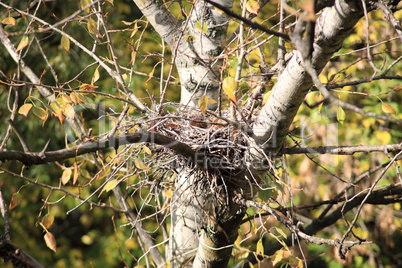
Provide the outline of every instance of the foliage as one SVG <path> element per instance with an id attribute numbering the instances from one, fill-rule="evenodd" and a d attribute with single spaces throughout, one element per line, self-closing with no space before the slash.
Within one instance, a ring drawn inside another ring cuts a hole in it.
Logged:
<path id="1" fill-rule="evenodd" d="M 180 98 L 180 82 L 174 64 L 174 54 L 131 1 L 36 1 L 28 3 L 4 1 L 0 15 L 1 26 L 24 64 L 14 60 L 12 55 L 4 49 L 0 59 L 0 115 L 1 151 L 12 150 L 27 152 L 23 144 L 29 145 L 30 152 L 53 151 L 120 134 L 158 130 L 167 136 L 186 124 L 191 129 L 204 129 L 204 121 L 212 117 L 207 106 L 217 103 L 225 116 L 236 110 L 248 122 L 252 122 L 260 108 L 250 108 L 251 102 L 266 103 L 279 72 L 267 77 L 267 71 L 281 58 L 278 38 L 233 20 L 229 22 L 227 38 L 235 40 L 225 47 L 222 55 L 220 99 L 216 101 L 202 94 L 192 112 L 184 114 L 177 103 Z M 60 267 L 138 267 L 155 265 L 132 223 L 140 222 L 163 256 L 171 222 L 169 209 L 174 200 L 174 184 L 178 172 L 168 166 L 177 160 L 177 155 L 150 142 L 100 148 L 97 152 L 42 165 L 27 166 L 17 161 L 1 161 L 0 188 L 7 206 L 9 222 L 1 222 L 1 231 L 9 224 L 11 241 L 45 266 Z M 316 267 L 392 267 L 396 265 L 401 244 L 400 193 L 387 197 L 390 204 L 378 202 L 359 206 L 319 233 L 319 237 L 332 240 L 340 238 L 374 242 L 350 248 L 345 260 L 339 260 L 338 248 L 297 240 L 293 247 L 285 245 L 283 241 L 294 234 L 265 210 L 250 206 L 241 225 L 229 265 L 235 266 L 248 257 L 263 267 Z M 259 179 L 257 201 L 294 220 L 309 224 L 314 219 L 327 216 L 332 207 L 345 202 L 344 196 L 357 198 L 358 194 L 400 185 L 402 180 L 400 172 L 400 152 L 358 152 L 353 155 L 321 154 L 313 149 L 308 154 L 283 154 L 273 160 L 271 173 Z M 400 41 L 389 22 L 382 19 L 383 13 L 378 9 L 360 20 L 341 48 L 331 59 L 319 76 L 320 80 L 341 100 L 369 112 L 402 121 L 402 113 Z M 313 105 L 324 99 L 317 85 L 310 90 L 293 121 L 285 142 L 287 147 L 315 148 L 321 146 L 385 145 L 400 144 L 402 137 L 398 123 L 356 113 L 334 103 Z M 286 25 L 284 32 L 289 33 L 301 10 L 307 10 L 312 1 L 291 1 L 284 19 L 280 3 L 249 0 L 235 3 L 234 13 L 256 17 L 255 22 L 276 30 Z M 163 5 L 177 18 L 185 22 L 193 7 L 193 2 L 164 1 Z M 127 89 L 156 113 L 179 118 L 174 120 L 147 117 L 130 97 Z M 116 196 L 117 189 L 122 189 L 125 202 L 137 216 L 133 221 Z M 208 121 L 216 132 L 230 120 L 220 116 Z M 206 22 L 197 21 L 194 28 L 205 35 L 211 30 Z M 26 75 L 23 65 L 27 66 L 39 77 L 36 82 Z M 296 53 L 292 42 L 285 42 L 283 52 Z M 241 38 L 230 36 L 240 27 L 242 32 Z M 272 249 L 278 243 L 282 244 L 280 251 Z M 255 100 L 252 95 L 265 88 Z M 402 13 L 399 9 L 393 16 L 400 18 Z"/>

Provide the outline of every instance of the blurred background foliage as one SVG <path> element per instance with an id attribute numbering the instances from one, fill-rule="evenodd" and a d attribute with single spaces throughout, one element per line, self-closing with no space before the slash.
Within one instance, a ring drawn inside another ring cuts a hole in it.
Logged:
<path id="1" fill-rule="evenodd" d="M 43 188 L 3 173 L 0 177 L 0 185 L 7 203 L 17 191 L 22 197 L 22 202 L 9 212 L 12 241 L 47 267 L 134 267 L 144 253 L 123 216 L 109 208 L 82 206 L 66 216 L 66 212 L 79 204 L 75 198 L 65 197 L 63 193 Z M 158 102 L 161 90 L 160 76 L 167 77 L 170 69 L 171 54 L 168 47 L 162 45 L 160 38 L 147 23 L 131 0 L 118 0 L 102 4 L 117 56 L 126 80 L 136 95 L 149 105 Z M 324 246 L 302 244 L 301 248 L 307 252 L 309 267 L 380 267 L 396 267 L 400 265 L 402 244 L 401 203 L 381 206 L 365 206 L 355 231 L 359 237 L 374 241 L 374 244 L 353 248 L 346 261 L 339 261 L 335 248 Z M 289 146 L 300 142 L 307 146 L 338 145 L 367 145 L 399 143 L 402 139 L 402 133 L 396 125 L 346 111 L 340 111 L 336 105 L 311 109 L 304 104 L 295 119 L 288 142 Z M 287 156 L 282 171 L 290 177 L 293 196 L 289 197 L 288 188 L 269 193 L 275 195 L 280 203 L 301 205 L 333 198 L 345 185 L 329 174 L 328 170 L 343 178 L 352 178 L 389 160 L 384 154 L 359 154 L 355 156 L 312 156 L 313 161 L 303 156 Z M 86 54 L 72 43 L 68 53 L 61 45 L 61 35 L 51 32 L 43 32 L 29 36 L 29 45 L 21 51 L 25 61 L 41 79 L 44 85 L 74 89 L 90 83 L 98 69 L 100 78 L 94 83 L 100 91 L 122 97 L 116 82 Z M 381 12 L 370 12 L 368 34 L 365 20 L 361 20 L 342 48 L 332 59 L 320 76 L 321 80 L 331 85 L 362 79 L 370 79 L 374 72 L 367 59 L 367 34 L 374 64 L 378 69 L 387 66 L 401 55 L 400 42 Z M 365 110 L 381 114 L 390 111 L 384 108 L 384 102 L 395 110 L 394 116 L 401 118 L 402 91 L 395 90 L 401 82 L 396 80 L 373 80 L 353 86 L 347 86 L 336 89 L 341 100 L 352 103 Z M 15 123 L 33 151 L 40 151 L 50 139 L 49 150 L 61 149 L 77 137 L 66 138 L 68 127 L 55 116 L 42 120 L 32 111 L 26 117 L 18 113 Z M 83 108 L 76 111 L 88 128 L 93 128 L 93 135 L 101 134 L 108 130 L 100 127 L 98 122 L 100 110 L 104 109 L 111 126 L 123 109 L 122 101 L 95 94 L 85 94 Z M 272 67 L 277 61 L 277 39 L 273 38 L 261 46 L 251 50 L 247 57 L 240 86 L 245 100 L 256 85 L 256 79 L 262 66 Z M 106 61 L 110 56 L 104 39 L 88 31 L 86 21 L 90 16 L 84 12 L 61 27 L 89 49 L 96 43 L 95 53 Z M 258 242 L 261 238 L 260 247 L 275 241 L 275 236 L 282 236 L 276 231 L 278 224 L 271 220 L 265 225 L 273 234 L 261 235 L 257 219 L 251 225 L 244 224 L 239 239 L 251 232 L 253 236 L 234 251 L 233 265 L 250 250 L 258 251 Z M 60 163 L 24 168 L 23 175 L 33 180 L 58 187 L 65 167 L 73 167 L 74 160 L 67 160 Z M 52 25 L 74 13 L 79 7 L 79 1 L 44 1 L 35 15 Z M 84 187 L 99 170 L 89 161 L 81 164 L 77 186 L 69 182 L 64 188 L 85 198 L 101 184 L 101 178 Z M 16 25 L 3 25 L 13 43 L 17 45 L 21 40 L 29 22 L 31 28 L 40 28 L 40 24 L 25 17 L 18 16 L 16 12 L 0 9 L 1 20 L 9 16 L 16 16 Z M 162 191 L 167 195 L 171 193 L 161 186 L 149 201 L 146 197 L 151 193 L 147 187 L 129 190 L 133 207 L 141 208 L 144 216 L 156 212 L 154 207 L 143 208 L 143 204 L 156 204 Z M 5 134 L 10 113 L 7 107 L 14 99 L 7 84 L 0 84 L 0 133 Z M 49 104 L 32 85 L 18 88 L 19 106 L 28 103 L 46 109 Z M 47 248 L 43 238 L 44 232 L 39 223 L 47 213 L 53 215 L 56 220 L 50 230 L 57 239 L 57 254 Z M 268 27 L 274 27 L 279 20 L 276 1 L 272 1 L 261 9 L 256 21 Z M 1 71 L 7 76 L 19 81 L 18 67 L 3 47 L 0 59 Z M 226 73 L 233 77 L 237 65 L 236 50 L 239 44 L 235 41 L 227 48 L 230 54 L 226 55 Z M 348 229 L 342 220 L 319 234 L 323 237 L 334 238 L 342 235 Z M 179 101 L 180 91 L 178 76 L 174 69 L 173 79 L 166 96 L 167 101 Z M 158 243 L 163 241 L 162 231 L 153 216 L 143 222 L 146 230 L 156 230 L 152 234 Z M 247 49 L 268 37 L 264 34 L 246 29 L 245 40 L 252 40 Z M 390 170 L 380 183 L 384 185 L 397 183 L 396 170 Z M 10 150 L 22 150 L 19 140 L 13 134 L 5 147 Z M 1 166 L 20 175 L 22 165 L 16 162 L 5 162 Z M 144 171 L 131 177 L 123 184 L 128 188 L 141 182 Z M 177 18 L 184 19 L 178 4 L 175 0 L 166 4 Z M 317 91 L 312 91 L 306 98 L 306 104 L 311 104 L 323 98 Z M 3 1 L 24 11 L 31 2 L 19 1 Z M 99 199 L 106 203 L 117 206 L 110 192 L 103 192 Z M 305 218 L 318 217 L 322 209 L 300 211 Z M 387 75 L 402 74 L 402 65 L 399 61 Z M 39 49 L 38 41 L 57 75 L 56 79 Z M 240 24 L 233 19 L 229 26 L 228 37 Z M 375 175 L 361 182 L 361 188 L 371 185 Z M 290 264 L 288 253 L 280 251 L 284 255 L 282 265 Z M 104 158 L 116 156 L 115 150 L 106 150 Z M 183 1 L 184 11 L 189 12 L 192 3 Z M 275 81 L 275 77 L 267 86 L 267 95 Z M 241 13 L 241 6 L 236 1 L 235 12 Z M 135 118 L 137 112 L 131 108 L 128 113 Z M 398 11 L 394 16 L 401 19 L 402 11 Z M 55 91 L 56 97 L 66 93 Z M 3 221 L 0 221 L 0 230 L 4 230 Z M 287 43 L 288 52 L 293 48 Z M 290 16 L 286 22 L 296 19 Z M 265 63 L 260 59 L 264 55 Z M 226 98 L 224 104 L 230 103 Z"/>

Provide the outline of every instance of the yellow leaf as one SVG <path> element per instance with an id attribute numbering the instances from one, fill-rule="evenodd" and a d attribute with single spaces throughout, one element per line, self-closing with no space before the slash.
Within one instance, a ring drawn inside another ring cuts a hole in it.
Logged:
<path id="1" fill-rule="evenodd" d="M 83 8 L 89 5 L 90 3 L 91 5 L 91 0 L 80 0 L 81 9 L 82 8 Z M 90 13 L 90 9 L 89 7 L 85 9 L 85 12 Z"/>
<path id="2" fill-rule="evenodd" d="M 86 83 L 82 84 L 79 88 L 79 90 L 90 91 L 96 91 L 94 90 L 98 88 L 98 86 L 91 85 L 89 84 L 84 84 Z"/>
<path id="3" fill-rule="evenodd" d="M 166 190 L 165 193 L 165 197 L 168 198 L 172 198 L 174 191 L 170 190 Z"/>
<path id="4" fill-rule="evenodd" d="M 29 40 L 28 36 L 23 36 L 18 46 L 17 47 L 16 52 L 18 52 L 18 51 L 23 49 L 24 48 L 29 44 Z"/>
<path id="5" fill-rule="evenodd" d="M 256 253 L 259 254 L 264 254 L 264 247 L 262 241 L 262 239 L 259 239 L 256 246 Z"/>
<path id="6" fill-rule="evenodd" d="M 151 152 L 150 148 L 145 145 L 144 144 L 142 148 L 146 154 L 151 155 L 152 155 L 152 150 Z"/>
<path id="7" fill-rule="evenodd" d="M 263 96 L 263 100 L 262 104 L 265 104 L 266 103 L 268 99 L 271 94 L 272 91 L 270 91 L 266 92 Z"/>
<path id="8" fill-rule="evenodd" d="M 118 180 L 114 179 L 113 179 L 109 181 L 108 181 L 104 187 L 103 190 L 107 192 L 109 192 L 109 191 L 114 189 L 117 185 L 118 184 Z"/>
<path id="9" fill-rule="evenodd" d="M 61 39 L 61 47 L 68 52 L 69 52 L 70 48 L 70 41 L 68 37 L 64 35 L 63 35 Z"/>
<path id="10" fill-rule="evenodd" d="M 23 115 L 26 116 L 27 116 L 29 112 L 32 107 L 32 104 L 28 103 L 27 103 L 23 105 L 19 108 L 18 113 Z"/>
<path id="11" fill-rule="evenodd" d="M 341 124 L 343 124 L 345 120 L 346 116 L 345 112 L 342 107 L 338 106 L 337 115 L 337 121 Z"/>
<path id="12" fill-rule="evenodd" d="M 9 25 L 14 25 L 12 26 L 16 25 L 16 20 L 12 17 L 7 17 L 2 20 L 2 24 Z"/>
<path id="13" fill-rule="evenodd" d="M 197 104 L 202 113 L 205 113 L 207 109 L 208 105 L 208 104 L 212 104 L 216 103 L 216 101 L 210 98 L 205 95 L 202 95 L 199 99 Z"/>
<path id="14" fill-rule="evenodd" d="M 47 111 L 40 107 L 35 107 L 34 105 L 33 109 L 32 109 L 34 114 L 43 121 L 47 121 L 46 120 L 48 116 L 48 115 Z"/>
<path id="15" fill-rule="evenodd" d="M 48 232 L 44 235 L 44 239 L 47 246 L 49 248 L 55 252 L 57 251 L 56 244 L 56 240 L 53 234 L 49 232 Z"/>
<path id="16" fill-rule="evenodd" d="M 146 84 L 147 83 L 152 79 L 154 74 L 155 69 L 154 67 L 150 73 L 149 72 L 148 79 L 146 80 Z"/>
<path id="17" fill-rule="evenodd" d="M 98 37 L 102 37 L 98 29 L 97 30 L 97 25 L 95 21 L 91 18 L 89 18 L 87 22 L 87 26 L 88 32 L 97 36 Z"/>
<path id="18" fill-rule="evenodd" d="M 74 162 L 74 168 L 73 181 L 73 185 L 75 185 L 78 179 L 79 175 L 79 171 L 77 162 Z"/>
<path id="19" fill-rule="evenodd" d="M 100 77 L 99 70 L 99 65 L 95 70 L 94 74 L 93 74 L 91 83 L 92 85 L 97 81 L 98 81 Z"/>
<path id="20" fill-rule="evenodd" d="M 144 163 L 141 159 L 137 158 L 135 160 L 134 158 L 134 163 L 137 168 L 143 170 L 147 171 L 151 171 L 152 169 Z"/>
<path id="21" fill-rule="evenodd" d="M 235 94 L 235 90 L 237 89 L 237 84 L 236 80 L 232 77 L 227 77 L 223 80 L 222 87 L 223 89 L 230 99 L 231 99 L 236 105 L 237 101 Z"/>
<path id="22" fill-rule="evenodd" d="M 383 112 L 391 114 L 396 114 L 396 110 L 393 107 L 386 103 L 382 103 L 382 108 Z"/>
<path id="23" fill-rule="evenodd" d="M 390 143 L 391 139 L 392 138 L 390 133 L 387 131 L 376 131 L 375 134 L 376 138 L 381 142 L 381 144 L 385 145 Z"/>
<path id="24" fill-rule="evenodd" d="M 253 0 L 248 0 L 246 3 L 246 10 L 250 13 L 257 15 L 258 9 L 259 11 L 260 6 L 258 2 L 259 1 Z"/>
<path id="25" fill-rule="evenodd" d="M 22 201 L 22 195 L 18 192 L 17 192 L 13 194 L 9 205 L 9 209 L 10 211 L 14 208 L 18 206 Z"/>
<path id="26" fill-rule="evenodd" d="M 70 179 L 72 174 L 72 170 L 71 168 L 68 168 L 64 169 L 64 170 L 61 177 L 61 182 L 64 186 Z"/>
<path id="27" fill-rule="evenodd" d="M 48 213 L 49 214 L 47 214 L 42 218 L 41 223 L 43 227 L 47 230 L 53 225 L 54 221 L 54 216 Z"/>

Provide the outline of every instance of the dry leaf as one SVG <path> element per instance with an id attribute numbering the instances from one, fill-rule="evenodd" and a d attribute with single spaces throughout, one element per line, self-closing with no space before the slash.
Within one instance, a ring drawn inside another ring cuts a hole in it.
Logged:
<path id="1" fill-rule="evenodd" d="M 16 52 L 20 51 L 21 50 L 26 47 L 29 43 L 29 39 L 28 36 L 23 36 L 18 46 L 17 47 Z"/>
<path id="2" fill-rule="evenodd" d="M 2 24 L 9 25 L 14 25 L 12 26 L 16 25 L 16 20 L 12 17 L 7 17 L 2 20 Z"/>
<path id="3" fill-rule="evenodd" d="M 94 74 L 93 74 L 91 83 L 92 85 L 97 81 L 99 80 L 100 76 L 99 69 L 99 65 L 95 70 Z"/>
<path id="4" fill-rule="evenodd" d="M 72 173 L 72 169 L 71 168 L 68 168 L 64 169 L 64 170 L 61 177 L 61 181 L 64 186 L 71 178 Z"/>
<path id="5" fill-rule="evenodd" d="M 44 235 L 44 239 L 47 246 L 49 248 L 55 252 L 57 251 L 56 246 L 56 240 L 53 234 L 49 232 L 48 232 Z"/>
<path id="6" fill-rule="evenodd" d="M 63 35 L 61 39 L 61 47 L 68 52 L 69 52 L 70 48 L 70 41 L 68 37 L 64 35 Z"/>
<path id="7" fill-rule="evenodd" d="M 143 170 L 147 171 L 151 171 L 152 169 L 144 163 L 141 159 L 137 158 L 135 160 L 134 158 L 134 163 L 137 168 Z"/>
<path id="8" fill-rule="evenodd" d="M 79 90 L 90 91 L 96 91 L 94 90 L 98 88 L 98 86 L 91 85 L 89 84 L 84 84 L 86 83 L 82 84 L 79 88 Z"/>
<path id="9" fill-rule="evenodd" d="M 97 28 L 97 24 L 96 24 L 95 20 L 94 20 L 91 18 L 89 18 L 87 22 L 87 26 L 88 32 L 95 35 L 100 38 L 102 37 L 102 36 Z"/>
<path id="10" fill-rule="evenodd" d="M 31 103 L 27 103 L 23 105 L 19 108 L 18 113 L 23 115 L 26 116 L 27 116 L 32 107 L 32 104 Z"/>
<path id="11" fill-rule="evenodd" d="M 391 114 L 396 114 L 396 110 L 393 107 L 386 103 L 382 103 L 382 108 L 383 112 Z"/>
<path id="12" fill-rule="evenodd" d="M 258 9 L 259 11 L 260 6 L 258 2 L 259 1 L 253 0 L 248 0 L 246 3 L 246 10 L 250 13 L 257 15 L 258 13 Z"/>
<path id="13" fill-rule="evenodd" d="M 22 195 L 18 192 L 17 192 L 13 194 L 9 205 L 9 209 L 10 211 L 14 208 L 18 206 L 22 201 Z"/>

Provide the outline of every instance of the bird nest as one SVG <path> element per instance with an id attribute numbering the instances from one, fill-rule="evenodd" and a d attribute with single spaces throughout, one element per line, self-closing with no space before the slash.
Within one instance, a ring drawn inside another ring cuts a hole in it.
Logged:
<path id="1" fill-rule="evenodd" d="M 230 184 L 239 186 L 239 180 L 244 181 L 244 173 L 246 162 L 246 153 L 249 142 L 249 138 L 245 123 L 232 122 L 226 118 L 210 112 L 203 113 L 192 106 L 191 110 L 187 109 L 183 109 L 146 120 L 143 124 L 147 125 L 148 131 L 157 132 L 189 146 L 195 153 L 195 159 L 189 159 L 179 155 L 171 150 L 169 150 L 169 146 L 158 148 L 157 166 L 163 168 L 170 167 L 179 170 L 185 167 L 190 167 L 196 172 L 202 173 L 211 180 L 215 180 L 219 184 Z"/>

